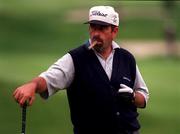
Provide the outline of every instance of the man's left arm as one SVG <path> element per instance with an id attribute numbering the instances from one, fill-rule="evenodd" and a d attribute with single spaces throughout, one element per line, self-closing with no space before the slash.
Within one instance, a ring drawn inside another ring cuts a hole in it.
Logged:
<path id="1" fill-rule="evenodd" d="M 134 104 L 139 108 L 145 108 L 146 106 L 146 102 L 144 96 L 139 92 L 135 91 L 134 96 Z"/>
<path id="2" fill-rule="evenodd" d="M 135 89 L 134 94 L 134 104 L 139 108 L 145 108 L 149 98 L 149 92 L 147 87 L 143 79 L 139 70 L 138 66 L 136 64 L 136 76 L 134 86 L 134 91 Z"/>

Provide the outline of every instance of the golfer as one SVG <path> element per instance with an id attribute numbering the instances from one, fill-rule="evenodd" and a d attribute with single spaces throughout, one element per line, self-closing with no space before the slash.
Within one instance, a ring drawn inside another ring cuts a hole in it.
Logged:
<path id="1" fill-rule="evenodd" d="M 66 89 L 68 98 L 74 134 L 139 134 L 140 125 L 137 119 L 138 115 L 137 108 L 145 108 L 148 100 L 149 92 L 137 66 L 135 59 L 132 54 L 118 45 L 114 40 L 118 34 L 119 16 L 112 6 L 95 6 L 90 9 L 89 14 L 89 20 L 85 23 L 89 25 L 89 38 L 87 42 L 70 51 L 52 65 L 50 66 L 48 70 L 42 73 L 31 81 L 19 87 L 14 91 L 13 95 L 16 101 L 22 106 L 27 100 L 31 106 L 35 98 L 35 93 L 39 93 L 42 98 L 46 99 L 51 96 L 59 90 Z"/>

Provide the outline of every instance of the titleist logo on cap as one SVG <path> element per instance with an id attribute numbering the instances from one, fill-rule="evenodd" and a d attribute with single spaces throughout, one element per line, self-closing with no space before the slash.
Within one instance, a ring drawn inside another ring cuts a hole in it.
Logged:
<path id="1" fill-rule="evenodd" d="M 95 6 L 91 8 L 90 7 L 89 13 L 89 17 L 88 21 L 84 24 L 89 24 L 94 23 L 92 24 L 107 25 L 112 25 L 119 26 L 119 16 L 117 12 L 115 11 L 113 7 L 109 6 Z"/>
<path id="2" fill-rule="evenodd" d="M 108 15 L 103 13 L 102 13 L 99 11 L 92 11 L 92 14 L 91 15 L 97 16 L 101 16 L 106 17 Z"/>

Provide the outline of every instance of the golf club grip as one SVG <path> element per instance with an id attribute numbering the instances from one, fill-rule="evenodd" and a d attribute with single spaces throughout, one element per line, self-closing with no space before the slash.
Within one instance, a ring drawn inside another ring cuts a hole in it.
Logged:
<path id="1" fill-rule="evenodd" d="M 25 103 L 22 108 L 22 125 L 21 134 L 25 134 L 26 122 L 26 110 L 27 104 Z"/>

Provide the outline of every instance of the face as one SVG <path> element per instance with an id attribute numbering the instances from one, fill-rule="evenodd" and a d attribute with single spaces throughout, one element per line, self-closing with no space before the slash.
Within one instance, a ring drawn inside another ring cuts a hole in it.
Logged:
<path id="1" fill-rule="evenodd" d="M 89 30 L 90 38 L 92 42 L 97 41 L 97 43 L 94 47 L 94 49 L 98 52 L 102 52 L 110 47 L 111 47 L 112 43 L 112 41 L 116 36 L 118 32 L 118 27 L 113 27 L 113 29 L 111 25 L 109 25 L 107 26 L 95 24 L 90 24 L 89 26 Z"/>

